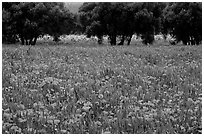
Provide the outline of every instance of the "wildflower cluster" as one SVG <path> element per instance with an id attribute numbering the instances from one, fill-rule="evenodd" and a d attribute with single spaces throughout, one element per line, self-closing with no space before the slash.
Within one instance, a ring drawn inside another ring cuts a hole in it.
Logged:
<path id="1" fill-rule="evenodd" d="M 131 133 L 148 133 L 152 134 L 167 133 L 201 133 L 202 127 L 201 121 L 202 115 L 202 106 L 201 51 L 201 47 L 145 47 L 89 47 L 85 48 L 79 47 L 45 47 L 20 47 L 16 48 L 10 47 L 4 47 L 2 52 L 3 54 L 2 67 L 3 71 L 2 76 L 2 132 L 5 134 L 18 133 L 31 134 L 42 134 L 46 133 L 59 134 L 80 134 L 91 133 L 95 134 L 108 133 L 116 134 Z"/>

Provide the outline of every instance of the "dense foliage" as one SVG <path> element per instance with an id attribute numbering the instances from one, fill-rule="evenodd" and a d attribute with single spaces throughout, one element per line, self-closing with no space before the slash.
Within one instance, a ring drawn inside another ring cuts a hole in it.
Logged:
<path id="1" fill-rule="evenodd" d="M 4 2 L 2 3 L 3 11 L 3 17 L 2 21 L 3 33 L 2 38 L 3 36 L 3 42 L 16 42 L 14 38 L 18 38 L 21 40 L 22 44 L 30 45 L 34 45 L 35 44 L 38 37 L 41 36 L 45 34 L 49 34 L 54 37 L 54 41 L 55 39 L 57 42 L 58 37 L 63 34 L 69 34 L 74 24 L 74 19 L 72 14 L 64 7 L 64 3 L 58 3 L 50 2 L 52 3 L 44 2 L 35 3 L 33 2 L 14 2 L 16 3 L 8 2 Z"/>
<path id="2" fill-rule="evenodd" d="M 41 46 L 37 47 L 25 47 L 27 46 L 11 47 L 4 45 L 2 53 L 2 131 L 4 134 L 19 133 L 46 133 L 71 134 L 76 133 L 80 134 L 87 133 L 113 133 L 121 134 L 124 133 L 151 133 L 149 134 L 169 133 L 174 134 L 201 133 L 202 127 L 202 52 L 201 46 L 192 47 L 188 46 L 135 47 L 131 46 L 127 47 L 86 47 L 86 48 L 71 46 L 73 47 L 62 46 L 58 47 L 54 46 L 50 47 Z"/>
<path id="3" fill-rule="evenodd" d="M 201 3 L 163 3 L 151 2 L 147 3 L 142 3 L 84 3 L 81 7 L 79 11 L 81 14 L 81 22 L 84 27 L 83 30 L 86 30 L 87 35 L 92 35 L 96 36 L 101 40 L 102 35 L 108 35 L 112 45 L 116 45 L 116 39 L 118 36 L 121 40 L 119 45 L 123 45 L 125 40 L 127 40 L 129 45 L 133 34 L 136 34 L 140 36 L 145 44 L 151 44 L 154 40 L 154 35 L 161 33 L 165 35 L 170 34 L 175 37 L 177 42 L 181 41 L 185 44 L 190 44 L 192 45 L 201 43 L 202 31 L 202 8 Z"/>
<path id="4" fill-rule="evenodd" d="M 172 42 L 178 42 L 182 41 L 185 45 L 191 45 L 200 44 L 202 40 L 202 4 L 194 2 L 179 2 L 175 3 L 155 2 L 141 2 L 137 3 L 129 2 L 94 2 L 84 3 L 79 9 L 79 13 L 71 14 L 64 3 L 51 3 L 53 2 L 45 3 L 37 3 L 29 2 L 31 3 L 17 2 L 13 3 L 9 2 L 3 2 L 2 6 L 3 8 L 2 12 L 3 16 L 2 22 L 3 26 L 3 42 L 14 42 L 19 38 L 23 44 L 35 44 L 38 37 L 47 34 L 53 36 L 55 41 L 58 41 L 60 36 L 64 34 L 76 33 L 85 34 L 89 37 L 94 36 L 98 37 L 98 42 L 99 44 L 103 43 L 103 36 L 108 36 L 111 45 L 117 45 L 115 44 L 123 45 L 126 40 L 129 46 L 133 33 L 142 38 L 144 44 L 152 44 L 154 40 L 154 35 L 159 34 L 163 34 L 165 38 L 169 33 L 176 41 Z M 119 39 L 119 42 L 116 40 Z"/>
<path id="5" fill-rule="evenodd" d="M 178 40 L 176 41 L 182 41 L 186 46 L 186 44 L 191 45 L 200 44 L 202 40 L 202 7 L 201 3 L 171 3 L 173 4 L 169 4 L 164 11 L 164 15 L 165 19 L 164 24 L 164 30 L 165 30 L 172 35 Z"/>

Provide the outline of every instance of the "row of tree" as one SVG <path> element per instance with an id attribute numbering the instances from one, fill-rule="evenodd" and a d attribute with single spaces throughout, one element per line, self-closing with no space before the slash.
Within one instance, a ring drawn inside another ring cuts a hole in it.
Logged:
<path id="1" fill-rule="evenodd" d="M 21 44 L 31 45 L 35 45 L 38 37 L 47 34 L 53 36 L 55 41 L 58 41 L 59 36 L 63 34 L 68 34 L 74 29 L 75 17 L 72 13 L 70 13 L 68 9 L 65 8 L 64 3 L 48 2 L 35 3 L 31 2 L 28 3 L 24 2 L 17 2 L 13 3 L 9 2 L 3 2 L 2 5 L 3 9 L 2 14 L 3 14 L 2 19 L 2 38 L 3 42 L 8 42 L 12 43 L 16 41 L 18 38 L 23 43 Z"/>
<path id="2" fill-rule="evenodd" d="M 146 2 L 132 3 L 130 2 L 126 3 L 116 2 L 108 3 L 104 2 L 100 3 L 83 3 L 79 10 L 79 13 L 75 14 L 71 13 L 64 5 L 64 3 L 42 3 L 32 3 L 14 2 L 16 3 L 3 2 L 2 5 L 3 8 L 2 13 L 2 26 L 3 24 L 2 36 L 3 42 L 14 42 L 18 39 L 20 39 L 22 44 L 29 44 L 34 45 L 38 37 L 47 34 L 53 36 L 55 41 L 58 41 L 60 35 L 74 33 L 82 33 L 87 35 L 87 37 L 96 36 L 98 37 L 98 42 L 100 45 L 103 41 L 103 36 L 108 36 L 111 45 L 117 45 L 115 44 L 123 45 L 126 40 L 128 45 L 129 45 L 134 34 L 141 37 L 144 44 L 151 44 L 154 40 L 154 35 L 159 34 L 163 34 L 165 38 L 169 34 L 176 39 L 176 43 L 181 41 L 185 44 L 200 44 L 202 40 L 202 3 L 172 3 Z M 120 42 L 118 44 L 116 38 L 120 38 Z"/>

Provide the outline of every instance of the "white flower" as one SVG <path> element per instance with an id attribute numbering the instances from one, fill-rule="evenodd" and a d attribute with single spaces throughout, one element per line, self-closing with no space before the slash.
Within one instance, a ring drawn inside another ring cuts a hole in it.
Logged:
<path id="1" fill-rule="evenodd" d="M 83 108 L 82 109 L 87 112 L 88 112 L 91 107 L 87 106 L 83 106 Z"/>
<path id="2" fill-rule="evenodd" d="M 100 93 L 98 97 L 101 99 L 103 98 L 103 95 L 101 94 Z"/>

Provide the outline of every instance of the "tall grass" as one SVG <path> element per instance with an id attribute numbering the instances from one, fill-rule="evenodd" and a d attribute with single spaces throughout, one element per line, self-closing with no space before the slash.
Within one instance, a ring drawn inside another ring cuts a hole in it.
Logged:
<path id="1" fill-rule="evenodd" d="M 2 123 L 2 130 L 4 134 L 19 133 L 30 134 L 53 133 L 58 134 L 71 133 L 86 134 L 115 133 L 119 134 L 128 133 L 137 133 L 141 134 L 146 133 L 152 134 L 169 133 L 174 134 L 201 133 L 202 127 L 201 121 L 202 117 L 202 82 L 201 63 L 202 57 L 201 46 L 169 46 L 151 47 L 147 46 L 143 47 L 124 46 L 116 47 L 78 47 L 54 46 L 48 47 L 42 46 L 30 47 L 22 46 L 14 47 L 4 46 L 2 52 L 2 78 Z"/>

